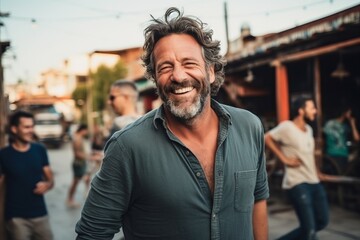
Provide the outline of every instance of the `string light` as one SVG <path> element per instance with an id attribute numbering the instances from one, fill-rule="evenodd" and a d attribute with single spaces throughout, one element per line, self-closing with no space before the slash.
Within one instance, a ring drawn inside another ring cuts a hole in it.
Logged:
<path id="1" fill-rule="evenodd" d="M 148 13 L 149 11 L 140 11 L 136 12 L 117 12 L 113 14 L 109 14 L 97 16 L 72 17 L 68 18 L 57 18 L 59 19 L 51 18 L 37 18 L 29 17 L 13 16 L 9 16 L 8 19 L 18 20 L 25 21 L 29 21 L 32 23 L 37 22 L 37 20 L 44 22 L 44 21 L 49 22 L 81 21 L 85 20 L 110 19 L 118 19 L 124 15 L 136 15 Z M 268 11 L 261 12 L 243 13 L 230 16 L 228 17 L 230 18 L 245 17 L 243 16 L 263 15 L 267 17 L 274 14 L 279 13 L 286 12 L 298 9 L 307 10 L 309 7 L 320 4 L 327 3 L 333 4 L 334 0 L 323 0 L 303 5 L 299 5 L 290 7 L 275 9 Z M 98 10 L 104 12 L 110 12 L 111 10 L 100 9 L 84 6 L 80 7 L 87 8 L 93 10 Z M 210 16 L 213 17 L 222 17 L 222 14 L 217 16 Z"/>

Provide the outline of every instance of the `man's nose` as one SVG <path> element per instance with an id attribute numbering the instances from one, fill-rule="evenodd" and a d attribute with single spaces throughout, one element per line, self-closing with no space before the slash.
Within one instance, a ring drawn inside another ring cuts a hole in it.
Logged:
<path id="1" fill-rule="evenodd" d="M 171 80 L 173 81 L 180 82 L 185 80 L 187 76 L 185 69 L 180 65 L 175 65 L 173 70 Z"/>

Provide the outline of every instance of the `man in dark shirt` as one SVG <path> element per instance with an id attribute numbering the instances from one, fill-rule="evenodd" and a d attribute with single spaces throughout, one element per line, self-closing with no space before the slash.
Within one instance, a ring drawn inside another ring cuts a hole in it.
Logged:
<path id="1" fill-rule="evenodd" d="M 210 95 L 215 95 L 223 82 L 223 68 L 225 63 L 220 53 L 219 41 L 212 41 L 212 31 L 206 29 L 200 20 L 184 16 L 177 8 L 169 8 L 164 19 L 154 19 L 153 23 L 145 29 L 144 61 L 147 77 L 154 80 L 163 103 L 161 107 L 147 114 L 113 135 L 105 148 L 105 156 L 101 169 L 92 182 L 92 188 L 83 209 L 81 218 L 76 227 L 77 239 L 111 239 L 121 226 L 126 239 L 169 239 L 173 240 L 198 239 L 267 239 L 267 217 L 266 200 L 269 194 L 265 167 L 263 130 L 259 119 L 249 112 L 220 104 L 211 99 Z"/>
<path id="2" fill-rule="evenodd" d="M 32 143 L 34 133 L 33 129 L 34 125 L 34 119 L 32 114 L 20 111 L 13 114 L 10 119 L 11 143 L 0 151 L 0 180 L 5 182 L 6 189 L 5 206 L 5 216 L 7 232 L 11 240 L 37 240 L 46 239 L 51 240 L 52 236 L 44 198 L 44 194 L 53 187 L 53 175 L 50 167 L 46 150 L 43 145 Z"/>

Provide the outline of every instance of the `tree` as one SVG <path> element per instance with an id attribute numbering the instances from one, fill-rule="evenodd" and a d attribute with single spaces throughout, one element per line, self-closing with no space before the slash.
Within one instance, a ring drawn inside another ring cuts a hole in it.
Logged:
<path id="1" fill-rule="evenodd" d="M 81 117 L 80 122 L 82 123 L 86 123 L 87 115 L 86 116 L 85 105 L 87 96 L 87 92 L 86 85 L 84 84 L 78 84 L 72 94 L 72 99 L 74 99 L 77 109 L 78 107 L 81 111 Z"/>
<path id="2" fill-rule="evenodd" d="M 105 109 L 111 84 L 117 80 L 125 77 L 127 73 L 127 69 L 122 61 L 118 61 L 113 67 L 108 67 L 104 65 L 100 65 L 97 70 L 97 71 L 91 74 L 94 83 L 93 86 L 93 105 L 94 111 L 98 112 Z"/>
<path id="3" fill-rule="evenodd" d="M 95 72 L 91 73 L 90 76 L 93 81 L 92 91 L 93 101 L 93 111 L 98 112 L 98 117 L 102 120 L 102 112 L 106 107 L 106 105 L 111 84 L 117 80 L 125 77 L 127 73 L 127 69 L 124 63 L 120 59 L 113 67 L 109 67 L 105 65 L 100 65 Z M 75 100 L 76 104 L 80 109 L 84 110 L 84 106 L 86 106 L 86 99 L 87 93 L 86 84 L 81 84 L 83 85 L 78 85 L 72 94 L 73 99 Z M 85 112 L 86 111 L 82 111 L 82 115 L 81 120 L 86 119 Z"/>

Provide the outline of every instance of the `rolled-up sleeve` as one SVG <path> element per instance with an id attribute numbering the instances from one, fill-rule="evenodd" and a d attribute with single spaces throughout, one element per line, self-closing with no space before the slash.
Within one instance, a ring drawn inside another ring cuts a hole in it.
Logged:
<path id="1" fill-rule="evenodd" d="M 259 140 L 258 138 L 259 143 L 258 168 L 256 184 L 254 195 L 255 197 L 255 202 L 260 200 L 267 199 L 269 196 L 268 178 L 267 177 L 266 166 L 265 149 L 264 138 L 264 134 L 262 126 L 261 125 L 261 129 L 259 132 Z"/>
<path id="2" fill-rule="evenodd" d="M 114 235 L 119 231 L 122 225 L 123 217 L 127 210 L 129 205 L 133 185 L 132 174 L 131 160 L 124 146 L 114 138 L 112 138 L 107 145 L 105 149 L 105 156 L 100 170 L 94 178 L 91 184 L 91 189 L 82 211 L 81 217 L 77 224 L 75 230 L 78 235 L 76 239 L 97 239 L 101 240 L 112 239 Z"/>

